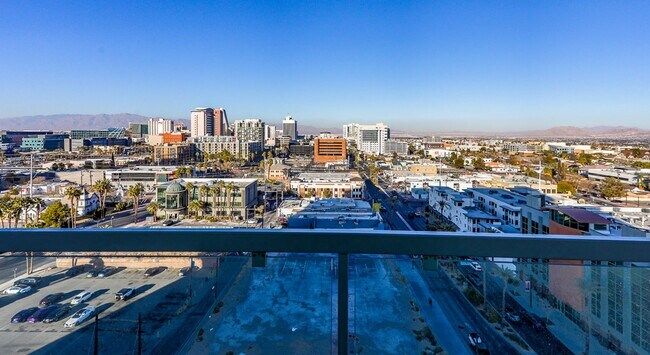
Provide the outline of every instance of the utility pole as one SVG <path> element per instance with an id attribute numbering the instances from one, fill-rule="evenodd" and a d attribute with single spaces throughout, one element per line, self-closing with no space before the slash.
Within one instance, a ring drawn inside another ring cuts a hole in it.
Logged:
<path id="1" fill-rule="evenodd" d="M 94 349 L 93 351 L 94 355 L 98 355 L 98 314 L 95 314 L 95 318 L 94 337 Z"/>
<path id="2" fill-rule="evenodd" d="M 29 197 L 32 198 L 33 196 L 33 153 L 31 153 L 30 156 L 30 186 Z M 25 213 L 26 215 L 26 212 Z"/>
<path id="3" fill-rule="evenodd" d="M 141 313 L 138 313 L 138 325 L 137 334 L 138 340 L 137 338 L 138 343 L 138 347 L 137 351 L 138 355 L 141 355 L 142 353 L 142 336 L 141 317 Z"/>

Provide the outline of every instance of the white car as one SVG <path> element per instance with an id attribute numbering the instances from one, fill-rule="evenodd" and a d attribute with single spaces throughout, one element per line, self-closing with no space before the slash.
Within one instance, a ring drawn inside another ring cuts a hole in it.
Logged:
<path id="1" fill-rule="evenodd" d="M 85 308 L 81 309 L 71 316 L 70 318 L 63 326 L 67 328 L 74 327 L 81 323 L 88 318 L 95 312 L 95 308 L 92 306 L 86 306 Z"/>
<path id="2" fill-rule="evenodd" d="M 481 265 L 477 262 L 471 262 L 470 264 L 473 270 L 474 269 L 476 271 L 482 271 L 482 269 Z"/>
<path id="3" fill-rule="evenodd" d="M 84 291 L 77 295 L 71 300 L 71 304 L 73 305 L 77 305 L 89 299 L 93 294 L 93 292 L 91 291 Z"/>
<path id="4" fill-rule="evenodd" d="M 16 285 L 18 286 L 13 286 L 3 291 L 4 294 L 12 295 L 28 293 L 32 290 L 32 287 L 27 285 Z"/>

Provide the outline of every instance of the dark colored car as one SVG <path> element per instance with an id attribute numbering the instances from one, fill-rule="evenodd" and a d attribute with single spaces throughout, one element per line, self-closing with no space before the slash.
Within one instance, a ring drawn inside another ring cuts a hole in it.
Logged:
<path id="1" fill-rule="evenodd" d="M 62 306 L 60 307 L 59 307 L 55 310 L 49 313 L 43 320 L 44 323 L 50 323 L 58 321 L 62 318 L 71 310 L 71 306 Z"/>
<path id="2" fill-rule="evenodd" d="M 489 351 L 486 345 L 478 333 L 473 332 L 468 335 L 469 342 L 471 347 L 479 354 L 487 354 L 490 352 Z"/>
<path id="3" fill-rule="evenodd" d="M 174 221 L 172 220 L 166 220 L 161 224 L 164 226 L 170 226 L 174 224 Z"/>
<path id="4" fill-rule="evenodd" d="M 102 278 L 107 277 L 114 273 L 116 268 L 114 267 L 106 267 L 97 274 L 97 277 Z"/>
<path id="5" fill-rule="evenodd" d="M 52 305 L 45 308 L 42 308 L 32 314 L 27 320 L 27 322 L 32 323 L 43 321 L 44 318 L 57 309 L 57 306 Z"/>
<path id="6" fill-rule="evenodd" d="M 21 311 L 19 312 L 11 318 L 11 322 L 14 323 L 19 323 L 24 322 L 33 314 L 39 310 L 39 308 L 37 307 L 33 307 Z"/>
<path id="7" fill-rule="evenodd" d="M 165 270 L 165 268 L 163 267 L 154 267 L 146 270 L 144 276 L 146 277 L 150 277 L 155 275 Z"/>
<path id="8" fill-rule="evenodd" d="M 90 278 L 93 277 L 97 277 L 100 271 L 101 270 L 94 269 L 92 270 L 90 270 L 86 275 L 86 277 Z"/>
<path id="9" fill-rule="evenodd" d="M 528 323 L 529 323 L 534 330 L 539 331 L 545 329 L 545 325 L 542 319 L 535 315 L 530 313 L 524 313 L 521 318 Z"/>
<path id="10" fill-rule="evenodd" d="M 86 267 L 86 265 L 77 265 L 79 266 L 74 266 L 67 270 L 64 275 L 67 277 L 73 277 L 80 274 L 85 271 Z"/>
<path id="11" fill-rule="evenodd" d="M 50 294 L 46 296 L 40 301 L 39 305 L 43 307 L 51 306 L 53 304 L 59 301 L 63 298 L 64 294 L 62 293 L 53 293 L 55 294 Z"/>
<path id="12" fill-rule="evenodd" d="M 40 279 L 35 277 L 29 277 L 31 278 L 26 278 L 20 279 L 14 282 L 14 286 L 23 285 L 27 285 L 33 287 L 38 287 L 38 286 L 40 283 Z"/>

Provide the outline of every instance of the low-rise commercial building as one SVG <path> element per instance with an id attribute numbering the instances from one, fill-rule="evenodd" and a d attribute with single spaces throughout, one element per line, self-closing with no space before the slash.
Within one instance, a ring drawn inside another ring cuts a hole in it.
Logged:
<path id="1" fill-rule="evenodd" d="M 279 222 L 286 222 L 288 228 L 316 229 L 366 229 L 381 230 L 386 229 L 385 225 L 380 213 L 374 211 L 369 202 L 347 198 L 328 198 L 313 201 L 305 200 L 290 201 L 282 204 L 279 210 L 285 213 L 280 215 Z"/>
<path id="2" fill-rule="evenodd" d="M 327 173 L 303 173 L 292 179 L 290 185 L 292 190 L 296 192 L 301 197 L 336 198 L 350 198 L 359 199 L 363 198 L 365 189 L 365 181 L 357 172 L 329 172 Z"/>

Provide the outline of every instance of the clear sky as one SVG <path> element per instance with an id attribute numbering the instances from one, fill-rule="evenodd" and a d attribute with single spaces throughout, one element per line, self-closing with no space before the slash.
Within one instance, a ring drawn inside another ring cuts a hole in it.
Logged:
<path id="1" fill-rule="evenodd" d="M 650 128 L 650 1 L 363 1 L 144 1 L 0 1 L 0 117 L 62 113 L 129 113 L 187 119 L 192 107 L 226 107 L 230 119 L 257 118 L 278 123 L 288 112 L 302 124 L 334 128 L 346 122 L 384 122 L 399 130 L 499 130 L 545 128 L 557 125 L 626 125 Z"/>

